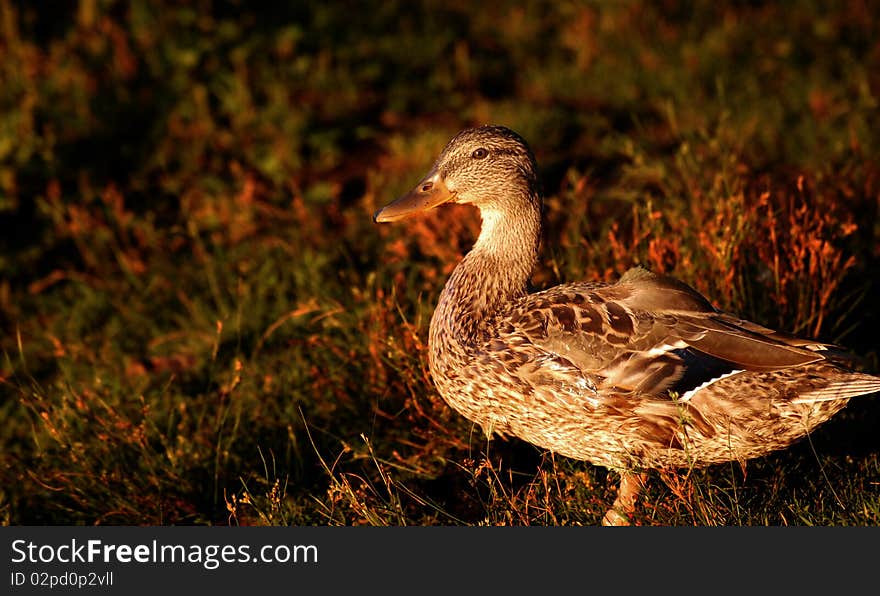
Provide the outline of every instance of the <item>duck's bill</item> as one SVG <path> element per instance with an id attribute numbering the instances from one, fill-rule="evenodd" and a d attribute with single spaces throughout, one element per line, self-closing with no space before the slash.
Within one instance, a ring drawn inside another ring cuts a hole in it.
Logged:
<path id="1" fill-rule="evenodd" d="M 396 221 L 417 213 L 424 212 L 444 203 L 453 200 L 454 196 L 446 185 L 442 177 L 437 172 L 432 172 L 427 176 L 412 190 L 386 206 L 378 210 L 373 216 L 374 222 L 380 223 Z"/>

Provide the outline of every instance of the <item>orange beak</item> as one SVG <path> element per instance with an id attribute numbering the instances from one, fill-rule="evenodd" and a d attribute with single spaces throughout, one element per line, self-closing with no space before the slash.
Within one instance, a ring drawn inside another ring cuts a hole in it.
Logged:
<path id="1" fill-rule="evenodd" d="M 432 170 L 414 189 L 377 211 L 373 216 L 374 222 L 381 223 L 397 221 L 414 214 L 426 211 L 454 199 L 455 195 L 448 189 L 442 176 L 436 171 Z"/>

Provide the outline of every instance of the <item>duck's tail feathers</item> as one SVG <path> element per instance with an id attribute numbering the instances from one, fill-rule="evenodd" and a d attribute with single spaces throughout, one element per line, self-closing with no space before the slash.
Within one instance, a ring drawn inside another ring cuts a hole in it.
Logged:
<path id="1" fill-rule="evenodd" d="M 880 392 L 880 377 L 875 377 L 868 375 L 859 375 L 851 378 L 833 381 L 824 387 L 810 390 L 800 394 L 797 398 L 793 399 L 791 403 L 810 403 L 848 399 L 862 395 Z"/>

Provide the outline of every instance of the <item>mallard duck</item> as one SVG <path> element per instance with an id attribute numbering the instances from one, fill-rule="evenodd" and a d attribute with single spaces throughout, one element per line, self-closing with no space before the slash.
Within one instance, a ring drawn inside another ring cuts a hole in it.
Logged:
<path id="1" fill-rule="evenodd" d="M 880 378 L 848 369 L 843 351 L 837 347 L 775 331 L 714 308 L 705 297 L 681 281 L 640 268 L 631 269 L 614 284 L 575 282 L 528 294 L 527 285 L 538 258 L 542 204 L 535 159 L 524 139 L 504 126 L 486 126 L 463 130 L 448 143 L 427 175 L 411 191 L 375 213 L 374 222 L 392 222 L 449 202 L 477 206 L 483 221 L 475 245 L 457 265 L 442 291 L 429 328 L 429 370 L 440 394 L 450 406 L 482 428 L 486 435 L 515 436 L 552 452 L 612 469 L 622 474 L 615 502 L 603 519 L 604 524 L 627 524 L 649 470 L 691 468 L 758 457 L 786 447 L 835 414 L 854 396 L 880 391 Z"/>

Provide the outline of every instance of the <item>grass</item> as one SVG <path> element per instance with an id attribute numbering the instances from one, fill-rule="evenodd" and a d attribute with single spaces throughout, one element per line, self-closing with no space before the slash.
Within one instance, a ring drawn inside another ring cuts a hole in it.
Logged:
<path id="1" fill-rule="evenodd" d="M 523 2 L 472 11 L 464 2 L 387 2 L 352 19 L 351 8 L 302 4 L 258 12 L 234 3 L 120 3 L 96 0 L 39 8 L 0 0 L 0 404 L 0 521 L 6 524 L 222 524 L 261 525 L 597 524 L 613 499 L 614 474 L 513 441 L 489 441 L 439 399 L 426 368 L 427 324 L 442 283 L 478 230 L 475 212 L 447 208 L 403 226 L 374 226 L 369 214 L 418 180 L 452 133 L 484 121 L 507 124 L 531 142 L 542 170 L 547 227 L 535 287 L 582 279 L 613 279 L 635 263 L 674 274 L 726 308 L 760 323 L 847 345 L 876 373 L 880 181 L 880 50 L 877 6 L 856 0 L 839 5 L 803 1 L 785 9 L 736 3 Z M 879 403 L 866 397 L 794 447 L 753 462 L 652 477 L 635 522 L 668 525 L 877 525 L 880 521 Z"/>

